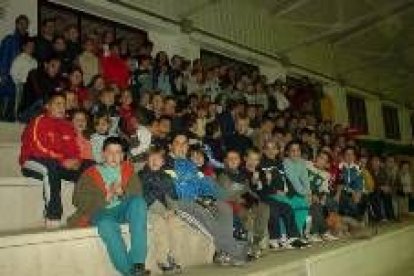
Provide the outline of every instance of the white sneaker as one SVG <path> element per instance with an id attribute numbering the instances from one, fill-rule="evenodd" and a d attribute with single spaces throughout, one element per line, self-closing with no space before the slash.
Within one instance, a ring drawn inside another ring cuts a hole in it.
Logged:
<path id="1" fill-rule="evenodd" d="M 277 250 L 281 248 L 281 244 L 279 244 L 279 240 L 275 239 L 270 239 L 269 241 L 269 245 L 270 249 Z"/>
<path id="2" fill-rule="evenodd" d="M 308 236 L 307 239 L 310 243 L 315 243 L 322 242 L 323 240 L 319 235 L 315 234 L 312 234 Z"/>
<path id="3" fill-rule="evenodd" d="M 62 227 L 62 225 L 61 220 L 54 220 L 46 219 L 45 222 L 45 228 L 49 230 L 57 229 Z"/>
<path id="4" fill-rule="evenodd" d="M 326 233 L 325 232 L 322 236 L 322 239 L 325 241 L 334 241 L 339 240 L 339 238 L 333 235 L 329 232 Z"/>

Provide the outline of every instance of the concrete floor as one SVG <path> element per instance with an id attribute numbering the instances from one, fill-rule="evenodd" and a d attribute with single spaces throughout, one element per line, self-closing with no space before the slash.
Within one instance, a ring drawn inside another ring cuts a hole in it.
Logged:
<path id="1" fill-rule="evenodd" d="M 321 254 L 325 252 L 332 251 L 338 248 L 346 246 L 370 238 L 369 235 L 372 231 L 367 231 L 358 237 L 327 243 L 318 243 L 309 248 L 297 250 L 273 251 L 266 252 L 265 256 L 255 262 L 250 263 L 243 267 L 223 267 L 212 265 L 208 265 L 192 268 L 186 271 L 182 275 L 191 276 L 189 275 L 200 276 L 211 276 L 209 275 L 219 276 L 223 275 L 227 276 L 250 275 L 262 275 L 260 274 L 272 275 L 265 272 L 265 268 L 290 265 L 294 266 L 294 263 L 303 262 L 307 257 Z M 409 219 L 404 222 L 391 224 L 387 223 L 380 226 L 378 235 L 384 234 L 388 232 L 396 230 L 405 226 L 414 224 L 414 219 Z M 412 260 L 395 272 L 393 276 L 414 276 L 414 255 Z M 306 271 L 302 271 L 297 274 L 288 274 L 291 275 L 306 275 Z M 378 276 L 389 276 L 389 274 L 383 275 L 379 274 Z M 366 276 L 355 274 L 351 276 Z M 414 246 L 413 244 L 408 246 Z"/>

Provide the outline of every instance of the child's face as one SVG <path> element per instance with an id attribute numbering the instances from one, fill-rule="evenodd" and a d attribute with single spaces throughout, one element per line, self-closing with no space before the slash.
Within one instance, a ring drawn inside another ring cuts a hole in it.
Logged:
<path id="1" fill-rule="evenodd" d="M 250 152 L 245 158 L 246 167 L 252 169 L 256 169 L 258 166 L 260 162 L 260 156 L 259 154 L 254 152 Z"/>
<path id="2" fill-rule="evenodd" d="M 237 132 L 242 135 L 246 134 L 248 130 L 249 126 L 249 120 L 245 119 L 241 119 L 237 121 L 236 128 Z"/>
<path id="3" fill-rule="evenodd" d="M 320 154 L 316 157 L 315 164 L 317 168 L 325 170 L 325 169 L 329 168 L 329 159 L 327 155 L 325 154 Z"/>
<path id="4" fill-rule="evenodd" d="M 115 96 L 113 92 L 111 91 L 106 91 L 101 95 L 100 100 L 105 106 L 110 106 L 114 105 L 115 101 Z"/>
<path id="5" fill-rule="evenodd" d="M 355 162 L 356 159 L 355 154 L 353 150 L 347 150 L 344 154 L 344 160 L 345 162 L 350 164 Z"/>
<path id="6" fill-rule="evenodd" d="M 107 133 L 109 129 L 109 118 L 100 118 L 95 127 L 96 132 L 100 134 L 107 134 Z"/>
<path id="7" fill-rule="evenodd" d="M 159 124 L 159 130 L 162 135 L 166 135 L 170 133 L 171 129 L 171 124 L 170 120 L 161 120 Z"/>
<path id="8" fill-rule="evenodd" d="M 299 145 L 298 144 L 294 144 L 292 145 L 291 145 L 288 151 L 288 154 L 289 158 L 296 160 L 300 159 L 301 157 L 301 150 Z"/>
<path id="9" fill-rule="evenodd" d="M 126 105 L 127 105 L 127 106 L 132 104 L 133 99 L 132 98 L 131 92 L 128 90 L 127 90 L 123 92 L 120 99 L 121 104 Z"/>
<path id="10" fill-rule="evenodd" d="M 225 158 L 225 163 L 228 168 L 232 170 L 237 170 L 239 167 L 241 163 L 241 159 L 239 154 L 235 152 L 229 152 L 227 155 L 226 160 Z"/>
<path id="11" fill-rule="evenodd" d="M 149 167 L 151 171 L 157 171 L 161 170 L 161 169 L 164 164 L 164 159 L 162 153 L 158 152 L 157 153 L 153 153 L 149 155 L 148 160 L 148 167 Z"/>
<path id="12" fill-rule="evenodd" d="M 410 165 L 408 163 L 404 163 L 401 168 L 401 171 L 404 172 L 409 172 L 410 170 Z"/>
<path id="13" fill-rule="evenodd" d="M 81 85 L 83 80 L 82 73 L 79 71 L 75 71 L 71 74 L 70 75 L 70 81 L 71 85 L 76 87 Z"/>
<path id="14" fill-rule="evenodd" d="M 275 159 L 279 153 L 279 150 L 275 142 L 271 141 L 270 141 L 266 143 L 264 147 L 263 152 L 266 156 L 267 158 L 271 159 Z"/>
<path id="15" fill-rule="evenodd" d="M 158 96 L 154 96 L 152 100 L 152 106 L 154 110 L 162 110 L 163 108 L 164 103 L 163 102 L 163 97 L 160 95 L 156 95 Z"/>
<path id="16" fill-rule="evenodd" d="M 104 89 L 105 87 L 105 83 L 103 78 L 100 77 L 96 79 L 93 86 L 95 90 L 100 91 Z"/>
<path id="17" fill-rule="evenodd" d="M 190 155 L 191 160 L 199 167 L 203 166 L 205 162 L 204 156 L 201 152 L 197 151 L 192 151 Z"/>
<path id="18" fill-rule="evenodd" d="M 381 160 L 377 157 L 373 157 L 371 160 L 371 168 L 375 170 L 376 170 L 380 169 L 381 165 Z"/>
<path id="19" fill-rule="evenodd" d="M 56 97 L 46 105 L 46 108 L 48 112 L 52 117 L 57 118 L 63 118 L 65 117 L 66 107 L 66 102 L 65 98 L 61 97 Z"/>
<path id="20" fill-rule="evenodd" d="M 121 146 L 117 144 L 109 144 L 105 149 L 102 154 L 104 160 L 106 164 L 112 167 L 118 167 L 121 163 L 123 159 L 124 154 Z"/>
<path id="21" fill-rule="evenodd" d="M 66 110 L 71 110 L 78 107 L 78 102 L 76 94 L 72 92 L 68 92 L 70 93 L 66 93 L 65 97 L 66 99 Z"/>
<path id="22" fill-rule="evenodd" d="M 73 118 L 72 120 L 75 130 L 79 133 L 81 133 L 86 130 L 87 126 L 87 119 L 84 113 L 76 113 Z"/>

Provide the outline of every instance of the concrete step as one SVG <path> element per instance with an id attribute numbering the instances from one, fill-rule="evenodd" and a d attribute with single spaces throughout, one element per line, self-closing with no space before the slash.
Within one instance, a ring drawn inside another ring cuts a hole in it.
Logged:
<path id="1" fill-rule="evenodd" d="M 83 275 L 87 276 L 92 275 L 108 276 L 117 275 L 109 260 L 104 246 L 97 233 L 96 227 L 77 229 L 9 235 L 0 237 L 0 275 L 59 275 L 64 276 Z M 147 267 L 155 274 L 161 273 L 157 266 L 161 256 L 165 256 L 168 251 L 167 243 L 160 244 L 160 235 L 170 236 L 172 241 L 175 255 L 178 261 L 185 267 L 211 263 L 214 252 L 214 246 L 212 241 L 202 234 L 192 229 L 181 220 L 171 220 L 169 229 L 164 227 L 156 217 L 150 215 L 148 230 L 148 248 Z M 128 247 L 129 236 L 127 225 L 122 225 L 121 230 Z"/>
<path id="2" fill-rule="evenodd" d="M 20 146 L 21 148 L 20 142 L 14 142 L 16 143 L 8 142 L 2 142 L 4 143 L 0 143 L 0 177 L 17 177 L 21 176 L 20 166 L 18 162 L 19 157 L 20 153 Z"/>
<path id="3" fill-rule="evenodd" d="M 24 124 L 16 123 L 10 123 L 0 122 L 0 144 L 3 143 L 20 143 L 20 138 L 25 126 Z"/>
<path id="4" fill-rule="evenodd" d="M 3 219 L 0 220 L 0 232 L 11 231 L 17 231 L 27 229 L 39 228 L 44 225 L 43 212 L 44 208 L 43 191 L 43 187 L 42 182 L 35 179 L 22 177 L 0 177 L 0 215 Z M 62 201 L 64 213 L 62 218 L 65 222 L 67 217 L 73 213 L 75 209 L 72 203 L 72 197 L 74 185 L 73 183 L 64 181 L 62 187 Z"/>
<path id="5" fill-rule="evenodd" d="M 21 177 L 0 177 L 0 244 L 0 275 L 117 275 L 110 264 L 104 248 L 98 236 L 95 228 L 63 230 L 50 232 L 45 232 L 43 225 L 43 209 L 42 182 L 33 179 Z M 160 260 L 160 256 L 164 256 L 169 248 L 173 248 L 177 259 L 185 266 L 205 264 L 210 263 L 215 250 L 212 240 L 189 226 L 178 218 L 171 219 L 168 226 L 163 218 L 154 214 L 149 214 L 148 225 L 149 248 L 148 265 L 153 271 L 158 272 L 157 264 Z M 62 186 L 62 199 L 64 211 L 63 221 L 75 210 L 71 202 L 74 184 L 70 182 L 64 182 Z M 122 232 L 126 238 L 128 235 L 127 226 L 122 226 Z M 166 241 L 166 237 L 171 240 L 170 247 Z"/>

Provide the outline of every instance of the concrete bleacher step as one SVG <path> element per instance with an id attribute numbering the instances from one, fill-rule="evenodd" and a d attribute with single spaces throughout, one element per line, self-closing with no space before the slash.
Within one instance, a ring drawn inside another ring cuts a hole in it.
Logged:
<path id="1" fill-rule="evenodd" d="M 0 177 L 14 177 L 21 176 L 20 167 L 18 163 L 18 160 L 20 152 L 20 140 L 24 127 L 24 125 L 16 123 L 4 123 L 3 121 L 0 125 Z"/>
<path id="2" fill-rule="evenodd" d="M 44 225 L 43 214 L 44 207 L 43 194 L 43 187 L 42 182 L 34 179 L 22 177 L 0 177 L 0 214 L 2 218 L 0 221 L 0 232 L 11 231 L 17 231 L 25 229 L 30 229 L 42 227 Z M 63 216 L 63 221 L 76 210 L 71 203 L 74 185 L 73 183 L 64 181 L 62 187 L 62 201 L 64 213 Z"/>
<path id="3" fill-rule="evenodd" d="M 42 182 L 33 179 L 21 177 L 0 177 L 0 244 L 0 275 L 117 275 L 110 264 L 103 245 L 98 236 L 95 228 L 79 229 L 71 229 L 49 232 L 44 231 L 43 211 Z M 158 216 L 150 214 L 148 222 L 148 240 L 149 250 L 147 264 L 154 272 L 158 272 L 157 263 L 161 252 L 166 252 L 166 244 L 162 242 L 162 237 L 169 237 L 173 242 L 172 246 L 177 254 L 177 259 L 186 266 L 205 264 L 211 262 L 214 251 L 214 246 L 212 240 L 201 233 L 191 228 L 179 219 L 172 219 L 170 229 L 165 225 L 165 221 Z M 64 182 L 62 186 L 62 200 L 64 211 L 63 220 L 75 211 L 71 201 L 74 185 L 70 182 Z M 124 237 L 128 236 L 127 226 L 122 226 Z"/>

